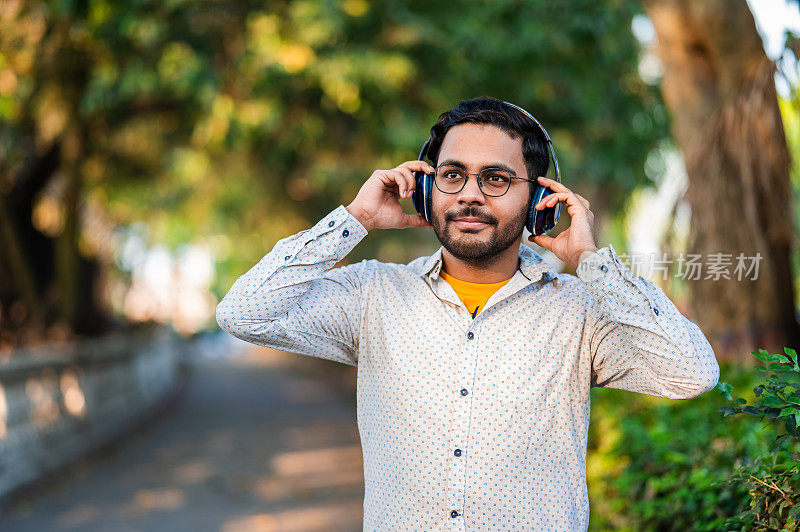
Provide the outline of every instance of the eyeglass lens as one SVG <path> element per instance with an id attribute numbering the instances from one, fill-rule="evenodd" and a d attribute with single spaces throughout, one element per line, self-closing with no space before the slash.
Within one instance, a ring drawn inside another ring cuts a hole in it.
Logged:
<path id="1" fill-rule="evenodd" d="M 504 170 L 500 169 L 486 168 L 479 173 L 478 178 L 478 183 L 484 194 L 491 196 L 499 196 L 505 194 L 510 185 L 511 179 L 511 175 Z M 465 170 L 459 167 L 453 166 L 443 166 L 438 168 L 435 177 L 435 184 L 442 192 L 449 193 L 458 193 L 463 187 L 467 179 L 467 174 Z"/>

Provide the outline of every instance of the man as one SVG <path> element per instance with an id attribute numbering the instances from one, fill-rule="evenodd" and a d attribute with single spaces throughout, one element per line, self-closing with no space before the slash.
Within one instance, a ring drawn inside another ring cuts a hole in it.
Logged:
<path id="1" fill-rule="evenodd" d="M 390 170 L 375 170 L 348 206 L 340 205 L 314 226 L 277 242 L 273 250 L 236 282 L 216 310 L 220 327 L 249 342 L 357 366 L 357 416 L 364 457 L 364 530 L 586 530 L 590 518 L 585 473 L 590 386 L 604 386 L 675 399 L 691 399 L 715 387 L 720 370 L 711 347 L 697 325 L 683 317 L 658 286 L 631 273 L 611 247 L 596 248 L 589 202 L 562 184 L 544 177 L 548 163 L 544 135 L 534 122 L 503 101 L 478 97 L 442 114 L 431 132 L 431 164 L 409 160 Z M 435 253 L 400 265 L 369 260 L 332 269 L 371 229 L 432 227 L 442 245 Z M 553 190 L 536 208 L 548 208 L 560 201 L 570 213 L 570 227 L 556 237 L 540 236 L 530 238 L 576 269 L 579 276 L 558 273 L 521 240 L 533 184 L 535 178 Z M 435 173 L 432 195 L 432 223 L 403 211 L 397 197 L 409 198 L 415 186 L 414 171 Z M 479 173 L 486 167 L 506 169 L 514 174 L 504 194 L 486 195 L 491 177 L 478 182 Z M 455 166 L 465 173 L 440 171 Z"/>

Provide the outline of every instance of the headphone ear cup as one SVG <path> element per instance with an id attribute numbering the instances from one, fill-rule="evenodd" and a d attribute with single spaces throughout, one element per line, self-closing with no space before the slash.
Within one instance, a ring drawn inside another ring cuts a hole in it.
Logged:
<path id="1" fill-rule="evenodd" d="M 422 172 L 416 171 L 418 172 L 414 172 L 415 186 L 412 195 L 412 202 L 415 209 L 417 213 L 424 215 L 424 211 L 422 207 L 422 197 L 421 190 L 422 176 Z"/>
<path id="2" fill-rule="evenodd" d="M 426 220 L 430 223 L 432 223 L 432 192 L 434 181 L 434 174 L 426 174 L 424 182 L 424 190 L 426 206 L 427 211 Z"/>
<path id="3" fill-rule="evenodd" d="M 558 220 L 560 212 L 560 203 L 552 207 L 536 211 L 535 206 L 543 199 L 554 192 L 546 186 L 536 184 L 534 189 L 528 215 L 526 222 L 526 226 L 531 234 L 535 236 L 545 234 L 553 228 Z"/>
<path id="4" fill-rule="evenodd" d="M 415 180 L 415 187 L 412 196 L 412 200 L 415 210 L 424 217 L 426 221 L 431 222 L 431 189 L 433 180 L 430 175 L 420 171 L 414 172 Z"/>
<path id="5" fill-rule="evenodd" d="M 412 202 L 417 213 L 421 214 L 426 221 L 432 224 L 432 205 L 431 194 L 433 183 L 433 174 L 427 174 L 421 171 L 414 171 L 415 183 L 415 187 L 412 196 Z M 431 142 L 430 136 L 424 143 L 418 156 L 418 160 L 423 161 L 427 156 L 429 146 Z"/>
<path id="6" fill-rule="evenodd" d="M 532 234 L 536 235 L 533 231 L 534 227 L 534 223 L 536 214 L 536 210 L 535 208 L 536 202 L 532 200 L 529 206 L 525 224 L 526 229 Z M 535 198 L 535 194 L 531 197 Z"/>

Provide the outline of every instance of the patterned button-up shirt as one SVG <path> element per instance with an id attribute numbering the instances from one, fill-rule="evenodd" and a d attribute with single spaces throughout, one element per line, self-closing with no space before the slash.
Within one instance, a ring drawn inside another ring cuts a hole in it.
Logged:
<path id="1" fill-rule="evenodd" d="M 709 343 L 696 324 L 683 316 L 658 286 L 630 271 L 609 244 L 582 260 L 576 276 L 557 272 L 527 245 L 519 245 L 519 267 L 509 282 L 492 295 L 474 320 L 451 286 L 440 277 L 442 249 L 404 264 L 386 263 L 372 259 L 333 268 L 368 232 L 342 204 L 309 229 L 280 240 L 266 256 L 237 280 L 217 308 L 217 322 L 227 332 L 252 343 L 357 366 L 357 422 L 362 444 L 365 488 L 363 524 L 365 530 L 429 531 L 500 530 L 587 530 L 589 509 L 585 472 L 591 386 L 602 386 L 675 399 L 691 399 L 715 387 L 720 369 Z"/>

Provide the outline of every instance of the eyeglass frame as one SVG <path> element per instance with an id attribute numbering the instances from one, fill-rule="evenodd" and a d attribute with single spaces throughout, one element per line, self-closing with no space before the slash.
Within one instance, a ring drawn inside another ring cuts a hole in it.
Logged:
<path id="1" fill-rule="evenodd" d="M 479 188 L 484 195 L 488 197 L 503 197 L 510 189 L 511 181 L 505 191 L 499 195 L 492 195 L 488 194 L 484 191 L 482 181 L 479 176 L 483 172 L 489 170 L 500 170 L 510 174 L 511 179 L 516 179 L 529 182 L 537 182 L 537 180 L 520 177 L 513 172 L 499 167 L 489 167 L 483 168 L 479 173 L 472 173 L 464 171 L 465 178 L 461 186 L 457 191 L 451 192 L 443 191 L 438 185 L 436 178 L 439 169 L 445 166 L 450 166 L 464 170 L 466 170 L 454 164 L 441 164 L 436 167 L 434 172 L 427 174 L 432 175 L 434 184 L 439 191 L 446 194 L 457 194 L 462 191 L 469 179 L 469 175 L 475 175 Z"/>

